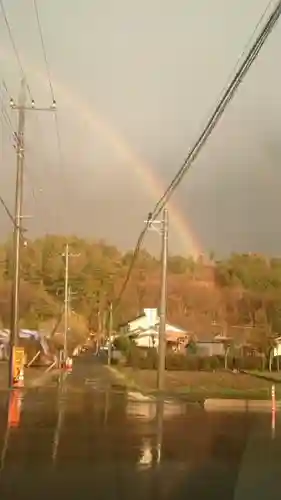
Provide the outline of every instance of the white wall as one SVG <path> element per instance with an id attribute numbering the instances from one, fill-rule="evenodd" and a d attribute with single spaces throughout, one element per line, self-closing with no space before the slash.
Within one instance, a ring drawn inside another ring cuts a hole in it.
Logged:
<path id="1" fill-rule="evenodd" d="M 144 309 L 144 314 L 143 316 L 132 321 L 128 323 L 129 331 L 131 331 L 140 328 L 144 330 L 148 329 L 151 327 L 155 326 L 159 321 L 159 317 L 157 313 L 157 309 L 156 308 L 152 309 L 153 308 L 149 309 Z"/>
<path id="2" fill-rule="evenodd" d="M 168 323 L 166 323 L 166 331 L 172 332 L 185 333 L 185 330 L 182 329 L 174 326 Z"/>
<path id="3" fill-rule="evenodd" d="M 158 337 L 155 337 L 155 341 L 153 345 L 153 338 L 151 335 L 147 334 L 148 335 L 142 335 L 139 337 L 135 339 L 135 342 L 138 347 L 143 347 L 147 348 L 158 347 Z"/>
<path id="4" fill-rule="evenodd" d="M 281 356 L 281 343 L 279 344 L 274 348 L 274 352 L 273 354 L 274 358 L 276 356 Z"/>

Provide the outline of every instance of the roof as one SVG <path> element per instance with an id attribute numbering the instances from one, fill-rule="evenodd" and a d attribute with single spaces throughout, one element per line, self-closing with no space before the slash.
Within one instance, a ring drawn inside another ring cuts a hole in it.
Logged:
<path id="1" fill-rule="evenodd" d="M 158 329 L 156 324 L 156 328 L 154 327 L 146 328 L 148 329 L 141 328 L 128 332 L 129 336 L 133 336 L 136 335 L 137 337 L 152 336 L 158 336 L 159 331 L 159 327 Z M 184 331 L 178 332 L 179 331 L 170 330 L 166 328 L 166 338 L 177 338 L 186 337 L 188 336 L 188 332 Z"/>
<path id="2" fill-rule="evenodd" d="M 186 333 L 186 329 L 178 325 L 168 321 L 166 321 L 166 327 L 169 326 L 176 328 L 181 331 L 175 332 L 173 333 L 181 334 Z M 128 333 L 132 334 L 136 334 L 144 331 L 149 330 L 149 328 L 144 328 L 140 326 L 137 327 L 132 329 L 130 329 Z M 159 328 L 160 321 L 158 320 L 151 328 Z M 136 320 L 145 316 L 144 314 L 143 316 L 139 316 L 136 318 L 134 319 Z M 125 326 L 129 323 L 127 323 L 123 325 L 119 325 L 119 328 L 123 327 L 121 326 Z M 133 319 L 131 322 L 134 321 Z M 173 331 L 172 329 L 171 332 Z"/>
<path id="3" fill-rule="evenodd" d="M 48 342 L 47 344 L 46 339 L 43 333 L 35 330 L 21 329 L 19 331 L 19 338 L 25 340 L 33 340 L 39 342 L 45 354 L 49 352 Z M 4 330 L 0 330 L 0 339 L 2 343 L 8 343 L 10 335 L 10 330 L 8 329 L 2 329 Z"/>
<path id="4" fill-rule="evenodd" d="M 145 317 L 145 313 L 143 313 L 135 317 L 130 319 L 125 322 L 119 324 L 119 328 L 121 328 L 127 326 L 128 326 L 128 324 L 138 319 L 140 319 L 144 317 Z"/>
<path id="5" fill-rule="evenodd" d="M 220 337 L 216 334 L 211 332 L 204 332 L 202 333 L 196 337 L 196 342 L 199 343 L 217 343 L 222 341 L 222 338 L 218 338 Z"/>

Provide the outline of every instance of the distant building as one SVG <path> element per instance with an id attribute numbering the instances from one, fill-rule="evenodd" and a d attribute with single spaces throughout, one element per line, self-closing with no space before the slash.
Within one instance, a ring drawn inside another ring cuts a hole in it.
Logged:
<path id="1" fill-rule="evenodd" d="M 135 318 L 120 326 L 120 333 L 124 333 L 134 340 L 135 344 L 139 347 L 151 348 L 153 347 L 157 348 L 159 341 L 159 327 L 160 319 L 156 308 L 146 308 L 142 314 Z M 181 343 L 186 342 L 188 338 L 188 334 L 186 330 L 167 322 L 166 325 L 166 343 L 176 347 Z"/>
<path id="2" fill-rule="evenodd" d="M 211 356 L 223 356 L 225 353 L 225 339 L 219 334 L 209 333 L 200 335 L 196 340 L 196 355 L 206 357 Z"/>

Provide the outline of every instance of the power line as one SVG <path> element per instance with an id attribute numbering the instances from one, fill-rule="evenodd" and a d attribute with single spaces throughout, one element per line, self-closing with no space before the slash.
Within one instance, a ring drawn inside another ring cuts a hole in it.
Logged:
<path id="1" fill-rule="evenodd" d="M 1 112 L 4 119 L 8 127 L 11 131 L 13 140 L 16 141 L 16 146 L 17 144 L 17 134 L 14 133 L 13 125 L 10 117 L 5 108 L 3 97 L 0 91 L 0 96 Z M 25 161 L 25 175 L 28 179 L 31 192 L 33 199 L 35 203 L 38 202 L 38 198 L 37 198 L 34 186 L 31 180 L 29 165 Z M 4 204 L 4 200 L 2 198 L 1 202 L 4 207 L 7 214 L 14 224 L 14 220 L 11 213 L 8 208 L 6 204 Z M 10 95 L 6 84 L 4 80 L 2 80 L 2 83 L 4 88 L 7 95 Z M 10 216 L 8 212 L 8 210 L 10 212 Z M 14 143 L 13 146 L 15 147 Z"/>
<path id="2" fill-rule="evenodd" d="M 136 244 L 128 271 L 114 307 L 118 306 L 127 286 L 134 268 L 143 240 L 150 225 L 157 217 L 163 209 L 180 183 L 185 174 L 188 172 L 191 166 L 222 116 L 227 106 L 230 102 L 259 53 L 265 42 L 275 26 L 281 14 L 281 0 L 280 0 L 271 14 L 262 30 L 251 46 L 241 64 L 238 64 L 242 56 L 240 56 L 238 63 L 236 63 L 235 68 L 239 67 L 231 81 L 222 93 L 222 95 L 212 114 L 198 139 L 190 150 L 183 164 L 163 195 L 156 204 L 153 210 L 149 215 L 148 219 L 143 229 L 140 234 Z M 261 24 L 272 2 L 271 1 L 262 16 L 258 24 L 255 28 L 254 33 Z"/>
<path id="3" fill-rule="evenodd" d="M 49 84 L 51 94 L 53 102 L 55 102 L 54 90 L 53 87 L 51 79 L 50 67 L 48 62 L 47 53 L 44 41 L 43 33 L 38 9 L 37 0 L 33 0 L 34 8 L 36 16 L 39 34 L 40 36 L 41 44 L 45 62 L 46 68 Z"/>
<path id="4" fill-rule="evenodd" d="M 224 86 L 217 97 L 217 102 L 221 98 L 228 87 L 239 67 L 240 62 L 245 58 L 248 51 L 253 42 L 254 39 L 257 33 L 265 19 L 270 9 L 276 2 L 276 0 L 270 0 L 256 23 L 255 27 L 246 43 L 243 48 L 238 58 L 236 63 L 229 74 Z"/>
<path id="5" fill-rule="evenodd" d="M 14 218 L 13 216 L 7 205 L 1 195 L 0 196 L 0 202 L 5 210 L 6 213 L 12 222 L 14 226 L 15 224 Z"/>
<path id="6" fill-rule="evenodd" d="M 7 29 L 14 53 L 18 63 L 22 76 L 22 78 L 26 80 L 27 82 L 25 73 L 16 45 L 11 28 L 9 22 L 4 4 L 3 0 L 0 0 L 0 4 L 2 13 Z M 26 83 L 26 87 L 31 101 L 33 101 L 33 100 L 30 88 L 28 84 L 29 83 Z"/>
<path id="7" fill-rule="evenodd" d="M 11 130 L 12 134 L 13 136 L 14 134 L 14 130 L 12 122 L 10 117 L 5 108 L 4 98 L 3 97 L 1 91 L 0 92 L 0 97 L 1 109 L 1 113 L 6 123 Z M 3 81 L 2 79 L 2 84 L 4 88 L 6 93 L 8 94 L 7 86 L 4 79 Z"/>
<path id="8" fill-rule="evenodd" d="M 11 212 L 6 203 L 1 195 L 0 196 L 0 202 L 4 209 L 7 215 L 11 221 L 14 228 L 16 225 L 16 223 L 14 218 Z M 23 234 L 23 230 L 21 230 L 20 235 L 21 240 L 24 241 Z"/>
<path id="9" fill-rule="evenodd" d="M 1 109 L 1 113 L 6 123 L 11 130 L 12 132 L 13 138 L 14 136 L 14 132 L 12 124 L 10 117 L 6 111 L 5 109 L 4 102 L 1 92 L 0 93 Z M 0 202 L 2 205 L 8 217 L 12 222 L 13 226 L 15 226 L 15 220 L 11 212 L 6 203 L 1 195 L 0 196 Z M 3 84 L 6 91 L 7 89 L 6 84 L 5 84 L 3 80 Z"/>
<path id="10" fill-rule="evenodd" d="M 169 200 L 175 190 L 178 186 L 184 176 L 190 168 L 204 145 L 222 116 L 227 106 L 233 98 L 235 94 L 247 73 L 260 52 L 260 51 L 276 24 L 281 14 L 281 1 L 279 1 L 275 9 L 270 16 L 267 22 L 251 48 L 250 49 L 246 57 L 242 62 L 234 77 L 227 87 L 221 99 L 215 108 L 203 131 L 191 149 L 183 164 L 163 195 L 156 204 L 152 214 L 152 219 L 158 216 L 158 215 Z"/>
<path id="11" fill-rule="evenodd" d="M 37 21 L 37 24 L 40 37 L 42 50 L 44 57 L 49 86 L 54 106 L 56 105 L 56 101 L 55 97 L 54 88 L 52 83 L 50 67 L 48 60 L 46 46 L 44 39 L 42 27 L 38 7 L 37 0 L 33 0 L 34 8 Z M 55 113 L 55 128 L 57 144 L 58 150 L 59 164 L 62 174 L 64 178 L 64 184 L 67 185 L 67 181 L 65 177 L 64 159 L 63 157 L 61 136 L 60 132 L 59 121 L 57 113 Z"/>

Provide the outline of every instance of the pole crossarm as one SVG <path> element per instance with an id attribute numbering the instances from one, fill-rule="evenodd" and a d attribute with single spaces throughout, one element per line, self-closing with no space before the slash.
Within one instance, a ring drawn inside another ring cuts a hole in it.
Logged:
<path id="1" fill-rule="evenodd" d="M 27 85 L 24 77 L 21 82 L 21 87 L 18 102 L 16 104 L 12 98 L 10 102 L 11 109 L 17 111 L 18 115 L 18 130 L 14 133 L 16 156 L 16 175 L 15 198 L 15 210 L 13 220 L 13 278 L 11 300 L 11 307 L 9 351 L 9 387 L 13 387 L 13 381 L 14 347 L 18 346 L 19 332 L 19 305 L 20 275 L 21 253 L 21 249 L 24 229 L 22 225 L 22 221 L 25 217 L 23 213 L 24 172 L 25 148 L 25 124 L 26 112 L 33 111 L 56 111 L 56 104 L 55 99 L 49 108 L 36 107 L 33 99 L 30 106 L 26 104 L 26 95 Z"/>

